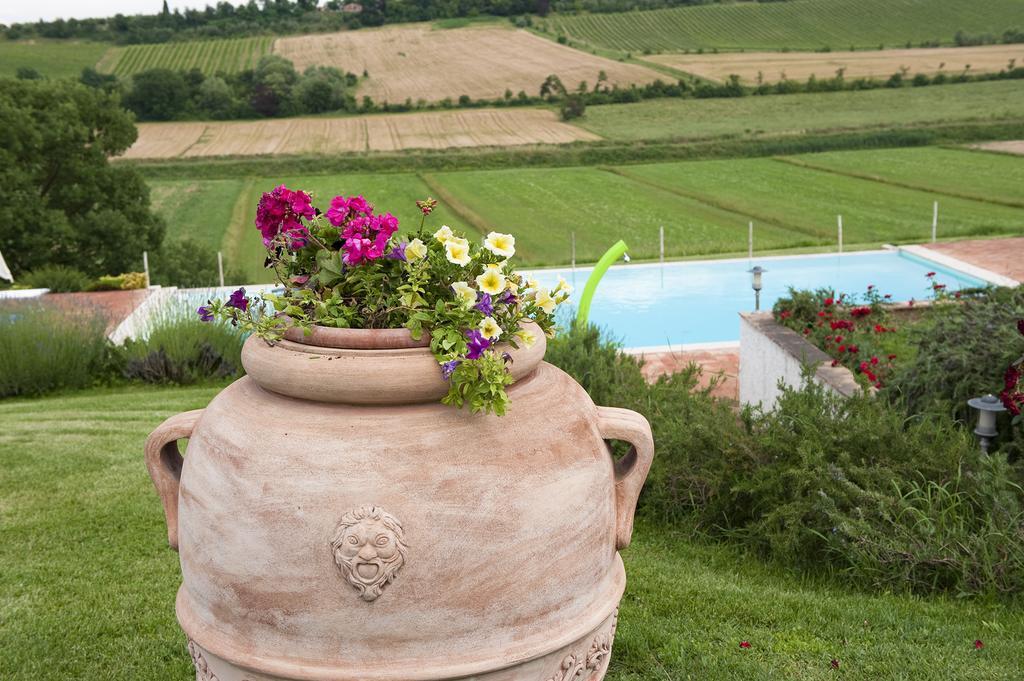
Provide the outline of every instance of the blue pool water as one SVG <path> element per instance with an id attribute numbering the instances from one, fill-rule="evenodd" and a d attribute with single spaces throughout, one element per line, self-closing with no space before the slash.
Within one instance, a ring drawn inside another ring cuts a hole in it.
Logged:
<path id="1" fill-rule="evenodd" d="M 613 266 L 603 278 L 592 301 L 590 318 L 629 348 L 735 341 L 739 338 L 738 312 L 754 310 L 754 296 L 748 271 L 752 264 L 764 267 L 761 310 L 770 310 L 777 299 L 786 295 L 789 287 L 809 289 L 828 287 L 839 293 L 859 294 L 872 284 L 883 294 L 891 294 L 894 301 L 920 300 L 930 298 L 930 286 L 926 274 L 934 270 L 936 281 L 947 286 L 950 291 L 986 285 L 983 281 L 906 253 L 895 251 L 878 251 L 836 255 L 769 257 L 735 260 Z M 573 300 L 577 300 L 593 268 L 577 268 L 574 273 L 571 269 L 534 270 L 532 275 L 544 285 L 553 286 L 561 275 L 574 286 Z"/>

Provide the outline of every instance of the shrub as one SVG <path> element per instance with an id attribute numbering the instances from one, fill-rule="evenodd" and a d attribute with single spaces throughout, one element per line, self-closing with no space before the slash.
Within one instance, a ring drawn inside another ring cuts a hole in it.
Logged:
<path id="1" fill-rule="evenodd" d="M 188 237 L 183 237 L 166 241 L 152 259 L 152 282 L 162 285 L 189 288 L 215 286 L 218 282 L 218 270 L 216 253 L 214 249 Z"/>
<path id="2" fill-rule="evenodd" d="M 18 283 L 25 285 L 30 288 L 48 288 L 52 292 L 56 293 L 85 291 L 92 281 L 86 274 L 74 268 L 61 265 L 48 265 L 36 269 L 21 277 Z"/>
<path id="3" fill-rule="evenodd" d="M 189 384 L 211 379 L 220 379 L 242 375 L 241 349 L 244 339 L 232 328 L 222 323 L 201 323 L 191 310 L 171 312 L 153 322 L 142 340 L 128 340 L 121 350 L 123 376 L 128 379 L 152 383 Z"/>
<path id="4" fill-rule="evenodd" d="M 88 290 L 95 291 L 128 290 L 145 288 L 145 273 L 141 272 L 129 272 L 116 275 L 107 275 L 101 276 L 94 282 L 90 285 Z"/>
<path id="5" fill-rule="evenodd" d="M 106 322 L 97 312 L 86 308 L 80 308 L 73 312 L 62 311 L 35 303 L 20 303 L 0 306 L 0 397 L 36 395 L 59 389 L 87 387 L 101 381 L 109 375 L 109 344 L 105 335 Z"/>

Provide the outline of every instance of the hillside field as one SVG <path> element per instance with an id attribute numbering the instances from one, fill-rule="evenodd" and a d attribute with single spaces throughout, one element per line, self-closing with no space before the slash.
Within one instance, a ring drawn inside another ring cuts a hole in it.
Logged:
<path id="1" fill-rule="evenodd" d="M 866 77 L 884 79 L 906 68 L 910 77 L 918 73 L 955 75 L 966 71 L 970 73 L 995 72 L 1006 69 L 1010 62 L 1024 66 L 1024 44 L 1010 44 L 973 47 L 898 49 L 893 50 L 814 52 L 758 52 L 703 54 L 665 54 L 648 56 L 644 59 L 715 81 L 724 82 L 733 74 L 738 75 L 747 84 L 761 82 L 772 83 L 786 79 L 804 81 L 812 75 L 819 79 L 832 78 L 840 68 L 847 79 Z"/>
<path id="2" fill-rule="evenodd" d="M 23 67 L 33 68 L 43 75 L 50 78 L 77 77 L 83 68 L 95 66 L 97 62 L 109 48 L 109 44 L 92 42 L 43 40 L 19 41 L 1 40 L 0 45 L 0 76 L 15 76 L 17 69 Z"/>
<path id="3" fill-rule="evenodd" d="M 369 77 L 359 85 L 357 95 L 372 97 L 375 102 L 439 101 L 447 97 L 457 100 L 462 94 L 474 98 L 502 98 L 507 90 L 535 95 L 548 75 L 557 74 L 568 88 L 573 89 L 583 80 L 592 88 L 603 70 L 610 84 L 646 83 L 665 76 L 651 69 L 600 57 L 546 40 L 524 30 L 514 30 L 506 24 L 441 29 L 429 24 L 410 24 L 328 34 L 278 38 L 274 44 L 274 52 L 293 61 L 300 72 L 310 65 L 327 65 L 358 74 L 366 71 Z"/>
<path id="4" fill-rule="evenodd" d="M 405 230 L 420 223 L 413 201 L 430 195 L 441 200 L 441 208 L 430 220 L 429 225 L 447 224 L 480 235 L 496 228 L 516 234 L 518 258 L 525 265 L 567 264 L 570 259 L 570 232 L 575 232 L 578 263 L 595 261 L 613 241 L 624 237 L 634 258 L 657 258 L 659 226 L 665 226 L 667 254 L 673 258 L 745 252 L 748 221 L 755 222 L 757 250 L 828 247 L 835 243 L 836 214 L 843 214 L 846 244 L 878 247 L 882 243 L 917 242 L 929 239 L 933 201 L 940 201 L 939 237 L 1024 234 L 1024 208 L 1013 204 L 1016 188 L 1024 185 L 1024 158 L 963 149 L 926 148 L 901 150 L 842 152 L 791 157 L 666 163 L 609 167 L 543 168 L 425 173 L 311 175 L 220 181 L 153 180 L 154 195 L 161 198 L 156 207 L 168 222 L 170 238 L 187 233 L 223 250 L 230 268 L 244 269 L 256 282 L 268 278 L 261 269 L 262 247 L 252 221 L 259 194 L 279 183 L 310 190 L 323 202 L 336 194 L 363 193 L 381 209 L 394 212 Z"/>
<path id="5" fill-rule="evenodd" d="M 750 97 L 727 99 L 663 99 L 631 104 L 592 106 L 576 124 L 602 137 L 615 140 L 698 139 L 727 135 L 796 134 L 821 131 L 908 126 L 935 123 L 954 123 L 962 121 L 1020 119 L 1024 116 L 1024 84 L 1020 81 L 990 81 L 928 87 Z"/>
<path id="6" fill-rule="evenodd" d="M 556 144 L 600 139 L 595 134 L 560 121 L 552 110 L 511 108 L 507 109 L 477 109 L 370 116 L 267 119 L 254 121 L 143 123 L 138 125 L 139 137 L 123 158 L 138 159 L 276 154 L 325 154 L 372 151 L 392 151 L 411 148 L 430 149 L 481 146 L 512 146 L 530 144 Z"/>
<path id="7" fill-rule="evenodd" d="M 566 35 L 570 40 L 601 47 L 637 53 L 645 51 L 676 51 L 703 49 L 740 50 L 777 50 L 781 49 L 814 50 L 829 46 L 833 49 L 897 47 L 931 41 L 950 46 L 956 33 L 1001 35 L 1008 29 L 1024 30 L 1024 0 L 791 0 L 786 2 L 718 4 L 644 11 L 552 16 L 539 23 L 551 35 Z"/>
<path id="8" fill-rule="evenodd" d="M 110 48 L 98 62 L 98 70 L 124 77 L 142 71 L 155 68 L 165 68 L 175 70 L 189 70 L 196 67 L 208 76 L 219 72 L 232 73 L 254 67 L 261 57 L 269 53 L 273 39 L 267 36 L 243 38 L 177 42 L 149 45 L 132 45 Z"/>

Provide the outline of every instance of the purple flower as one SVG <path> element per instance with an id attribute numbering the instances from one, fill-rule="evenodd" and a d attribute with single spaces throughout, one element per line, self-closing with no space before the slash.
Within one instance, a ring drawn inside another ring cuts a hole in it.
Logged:
<path id="1" fill-rule="evenodd" d="M 447 361 L 441 365 L 442 375 L 445 380 L 449 380 L 454 372 L 461 363 L 461 360 L 455 360 Z"/>
<path id="2" fill-rule="evenodd" d="M 408 244 L 404 240 L 395 245 L 386 257 L 390 259 L 405 261 L 407 260 L 405 254 L 405 249 Z"/>
<path id="3" fill-rule="evenodd" d="M 208 307 L 204 306 L 200 306 L 197 311 L 197 312 L 202 322 L 211 322 L 214 320 L 214 316 L 212 312 Z"/>
<path id="4" fill-rule="evenodd" d="M 227 306 L 235 308 L 242 311 L 246 311 L 249 303 L 249 299 L 245 297 L 245 288 L 239 288 L 231 294 L 226 304 Z"/>
<path id="5" fill-rule="evenodd" d="M 506 289 L 499 297 L 499 302 L 505 305 L 509 306 L 514 305 L 517 301 L 517 297 L 510 291 Z"/>
<path id="6" fill-rule="evenodd" d="M 491 295 L 487 293 L 482 293 L 479 300 L 474 308 L 486 316 L 489 316 L 493 314 L 493 307 Z"/>
<path id="7" fill-rule="evenodd" d="M 479 359 L 483 354 L 485 350 L 489 348 L 491 344 L 489 340 L 485 338 L 479 330 L 473 329 L 464 333 L 468 341 L 466 358 L 470 360 Z"/>

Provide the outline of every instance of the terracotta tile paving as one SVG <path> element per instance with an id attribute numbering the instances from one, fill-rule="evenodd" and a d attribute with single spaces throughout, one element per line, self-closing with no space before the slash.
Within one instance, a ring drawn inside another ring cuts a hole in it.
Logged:
<path id="1" fill-rule="evenodd" d="M 927 248 L 1024 283 L 1024 237 L 1012 237 L 983 240 L 970 240 L 922 245 Z"/>
<path id="2" fill-rule="evenodd" d="M 39 303 L 54 307 L 69 315 L 80 313 L 98 314 L 107 321 L 106 332 L 110 333 L 150 295 L 151 291 L 144 289 L 138 290 L 85 292 L 75 293 L 49 293 L 37 298 L 14 299 L 4 303 L 10 305 Z"/>
<path id="3" fill-rule="evenodd" d="M 739 348 L 732 348 L 685 351 L 672 351 L 648 353 L 641 355 L 644 361 L 643 372 L 649 382 L 653 382 L 661 375 L 673 373 L 683 370 L 692 362 L 701 365 L 703 372 L 699 382 L 701 386 L 707 386 L 715 375 L 723 376 L 712 394 L 725 399 L 738 400 Z"/>

